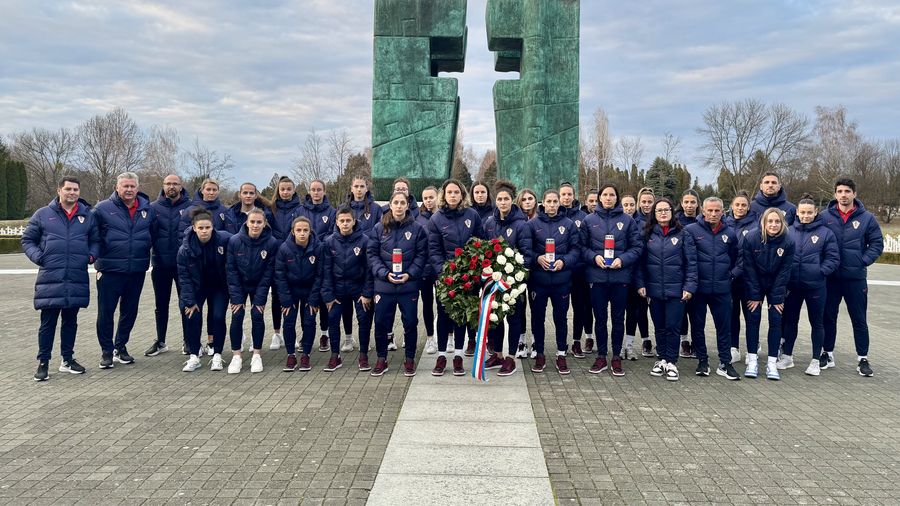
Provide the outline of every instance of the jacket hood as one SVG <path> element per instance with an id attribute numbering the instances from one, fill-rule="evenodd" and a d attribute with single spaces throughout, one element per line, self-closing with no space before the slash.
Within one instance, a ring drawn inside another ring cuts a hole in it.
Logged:
<path id="1" fill-rule="evenodd" d="M 314 204 L 310 195 L 308 193 L 304 199 L 303 206 L 310 211 L 318 213 L 323 211 L 332 206 L 331 205 L 327 195 L 324 196 L 322 202 L 318 204 Z"/>
<path id="2" fill-rule="evenodd" d="M 594 213 L 605 219 L 615 217 L 624 214 L 621 204 L 616 204 L 615 208 L 609 209 L 604 209 L 599 203 Z"/>
<path id="3" fill-rule="evenodd" d="M 177 203 L 173 204 L 173 202 L 167 198 L 163 189 L 161 189 L 156 201 L 157 203 L 166 207 L 173 207 L 173 205 L 179 205 L 186 202 L 190 201 L 189 195 L 186 190 L 182 187 L 180 194 L 179 199 Z"/>
<path id="4" fill-rule="evenodd" d="M 335 231 L 332 235 L 339 241 L 343 243 L 349 243 L 357 241 L 364 233 L 363 231 L 359 229 L 358 222 L 354 226 L 353 230 L 349 235 L 345 236 L 341 234 L 339 230 L 335 227 Z"/>
<path id="5" fill-rule="evenodd" d="M 507 225 L 513 223 L 517 221 L 526 221 L 526 217 L 524 213 L 516 204 L 513 204 L 510 211 L 504 220 L 500 218 L 500 213 L 499 209 L 495 207 L 493 211 L 493 216 L 497 224 L 503 225 Z"/>
<path id="6" fill-rule="evenodd" d="M 783 187 L 774 196 L 770 197 L 765 196 L 761 190 L 758 190 L 753 200 L 764 207 L 777 207 L 788 201 Z"/>
<path id="7" fill-rule="evenodd" d="M 142 192 L 138 191 L 136 197 L 138 204 L 138 209 L 146 209 L 149 205 L 150 201 L 148 196 Z M 109 198 L 109 200 L 118 205 L 122 205 L 124 207 L 125 205 L 118 193 L 114 191 Z"/>
<path id="8" fill-rule="evenodd" d="M 213 201 L 206 202 L 203 198 L 203 196 L 200 190 L 197 190 L 194 198 L 192 201 L 192 205 L 203 205 L 205 208 L 210 209 L 217 207 L 221 205 L 219 197 L 218 197 Z"/>
<path id="9" fill-rule="evenodd" d="M 866 209 L 862 202 L 855 197 L 853 201 L 855 209 L 851 216 L 856 216 L 856 215 L 866 211 Z M 833 208 L 835 213 L 839 213 L 838 203 L 836 199 L 830 202 L 827 207 L 827 211 L 831 211 Z"/>
<path id="10" fill-rule="evenodd" d="M 277 209 L 280 210 L 290 211 L 296 208 L 300 205 L 300 198 L 295 192 L 290 199 L 286 201 L 280 198 L 276 199 L 275 204 Z"/>
<path id="11" fill-rule="evenodd" d="M 308 241 L 307 246 L 303 247 L 298 245 L 294 239 L 293 233 L 290 233 L 287 237 L 285 241 L 288 244 L 294 249 L 303 252 L 309 251 L 314 249 L 319 245 L 319 240 L 314 233 L 310 233 L 310 236 Z"/>
<path id="12" fill-rule="evenodd" d="M 800 222 L 799 217 L 795 222 L 793 226 L 797 231 L 811 232 L 825 225 L 824 219 L 820 213 L 808 224 L 804 224 Z"/>
<path id="13" fill-rule="evenodd" d="M 76 215 L 85 215 L 91 210 L 91 205 L 87 201 L 80 197 L 77 201 L 78 210 L 76 211 Z M 61 209 L 58 196 L 52 200 L 47 206 L 55 210 Z"/>
<path id="14" fill-rule="evenodd" d="M 542 204 L 537 206 L 537 212 L 536 216 L 540 221 L 548 223 L 553 223 L 561 220 L 566 217 L 565 214 L 559 212 L 554 216 L 552 217 L 547 214 Z"/>
<path id="15" fill-rule="evenodd" d="M 270 226 L 266 225 L 259 237 L 254 239 L 250 237 L 248 228 L 246 222 L 241 228 L 238 234 L 240 237 L 242 242 L 246 244 L 256 245 L 263 244 L 269 240 L 272 236 L 272 230 Z"/>

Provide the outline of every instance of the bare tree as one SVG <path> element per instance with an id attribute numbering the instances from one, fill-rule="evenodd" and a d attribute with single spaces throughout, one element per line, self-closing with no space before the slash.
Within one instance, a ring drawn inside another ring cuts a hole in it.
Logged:
<path id="1" fill-rule="evenodd" d="M 95 183 L 95 193 L 99 199 L 114 189 L 116 176 L 122 172 L 139 170 L 143 155 L 143 136 L 137 125 L 123 108 L 116 108 L 108 113 L 94 116 L 81 125 L 78 130 L 78 138 L 80 146 L 80 165 L 82 170 L 92 175 Z"/>
<path id="2" fill-rule="evenodd" d="M 185 186 L 196 189 L 204 179 L 211 178 L 219 181 L 220 187 L 231 181 L 230 171 L 235 166 L 229 153 L 219 153 L 201 144 L 198 137 L 195 137 L 193 142 L 189 149 L 182 154 L 182 168 Z"/>
<path id="3" fill-rule="evenodd" d="M 28 174 L 28 201 L 31 208 L 44 205 L 55 196 L 57 184 L 61 177 L 74 168 L 70 166 L 71 161 L 75 158 L 78 148 L 77 136 L 71 131 L 64 128 L 54 131 L 39 128 L 35 128 L 30 131 L 21 132 L 12 135 L 11 155 L 13 159 L 24 163 Z"/>
<path id="4" fill-rule="evenodd" d="M 327 165 L 329 174 L 335 177 L 343 173 L 347 165 L 348 160 L 355 152 L 352 142 L 347 130 L 332 130 L 327 139 Z"/>
<path id="5" fill-rule="evenodd" d="M 300 151 L 299 157 L 294 162 L 294 173 L 300 181 L 308 183 L 313 180 L 318 179 L 325 181 L 329 181 L 333 179 L 329 177 L 329 169 L 325 160 L 326 154 L 326 149 L 325 142 L 315 129 L 312 129 L 306 138 L 303 144 L 299 147 Z"/>
<path id="6" fill-rule="evenodd" d="M 628 171 L 634 166 L 640 167 L 644 153 L 644 148 L 641 136 L 636 137 L 623 137 L 617 140 L 615 144 L 615 161 L 623 170 Z"/>
<path id="7" fill-rule="evenodd" d="M 145 147 L 141 172 L 163 178 L 169 174 L 176 172 L 178 168 L 178 155 L 180 139 L 176 130 L 170 126 L 160 127 L 155 125 L 150 128 Z"/>
<path id="8" fill-rule="evenodd" d="M 497 163 L 497 152 L 493 149 L 488 149 L 484 154 L 481 160 L 479 165 L 479 169 L 477 173 L 476 179 L 481 180 L 485 180 L 485 175 L 492 163 Z M 495 179 L 497 174 L 494 174 Z"/>
<path id="9" fill-rule="evenodd" d="M 696 131 L 706 139 L 703 145 L 703 161 L 707 166 L 717 170 L 724 170 L 730 174 L 731 191 L 754 186 L 758 175 L 749 173 L 748 163 L 758 150 L 778 171 L 790 166 L 790 161 L 800 155 L 808 139 L 808 119 L 783 104 L 767 105 L 755 99 L 747 99 L 742 101 L 727 102 L 711 106 L 704 114 L 704 126 Z"/>
<path id="10" fill-rule="evenodd" d="M 676 136 L 669 132 L 665 132 L 662 144 L 665 160 L 670 163 L 674 163 L 678 161 L 676 158 L 682 141 L 681 137 Z"/>
<path id="11" fill-rule="evenodd" d="M 900 210 L 900 140 L 894 139 L 883 143 L 881 147 L 881 169 L 884 180 L 879 189 L 879 197 L 882 209 L 882 215 L 885 223 L 889 223 L 896 215 Z"/>

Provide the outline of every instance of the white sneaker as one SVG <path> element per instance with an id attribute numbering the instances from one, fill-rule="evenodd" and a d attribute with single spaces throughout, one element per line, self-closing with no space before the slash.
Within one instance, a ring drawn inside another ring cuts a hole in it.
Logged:
<path id="1" fill-rule="evenodd" d="M 437 351 L 437 344 L 435 336 L 427 336 L 426 342 L 424 350 L 426 354 L 435 354 Z"/>
<path id="2" fill-rule="evenodd" d="M 388 339 L 387 350 L 390 351 L 394 351 L 398 349 L 397 346 L 394 341 L 394 336 L 392 332 L 387 335 Z"/>
<path id="3" fill-rule="evenodd" d="M 675 363 L 666 363 L 666 367 L 665 376 L 666 380 L 671 381 L 679 381 L 679 372 Z"/>
<path id="4" fill-rule="evenodd" d="M 780 374 L 777 366 L 777 362 L 767 361 L 766 367 L 766 371 L 767 379 L 772 380 L 780 380 Z"/>
<path id="5" fill-rule="evenodd" d="M 752 378 L 758 377 L 758 355 L 748 353 L 746 357 L 745 377 Z"/>
<path id="6" fill-rule="evenodd" d="M 219 371 L 223 370 L 223 360 L 221 354 L 214 354 L 211 360 L 210 365 L 210 371 Z"/>
<path id="7" fill-rule="evenodd" d="M 250 372 L 253 373 L 259 373 L 263 371 L 263 363 L 261 357 L 261 355 L 257 354 L 253 354 L 251 359 L 251 363 Z"/>
<path id="8" fill-rule="evenodd" d="M 240 356 L 234 355 L 228 367 L 227 374 L 237 374 L 241 372 L 242 366 L 242 359 Z"/>
<path id="9" fill-rule="evenodd" d="M 535 348 L 533 343 L 530 345 L 529 358 L 533 359 L 537 357 L 537 353 L 536 348 Z"/>
<path id="10" fill-rule="evenodd" d="M 665 372 L 667 365 L 667 361 L 663 359 L 654 363 L 653 367 L 651 369 L 650 374 L 657 377 L 662 376 Z"/>
<path id="11" fill-rule="evenodd" d="M 191 354 L 185 365 L 183 368 L 183 372 L 192 372 L 202 367 L 202 364 L 198 356 Z"/>
<path id="12" fill-rule="evenodd" d="M 208 343 L 205 347 L 205 353 L 206 355 L 211 357 L 215 355 L 214 347 L 212 343 Z"/>
<path id="13" fill-rule="evenodd" d="M 740 362 L 740 361 L 742 357 L 739 348 L 733 347 L 730 349 L 731 353 L 731 362 L 729 363 L 734 364 Z"/>
<path id="14" fill-rule="evenodd" d="M 812 359 L 808 367 L 805 371 L 805 374 L 812 376 L 819 376 L 821 368 L 820 367 L 820 363 L 819 359 Z"/>
<path id="15" fill-rule="evenodd" d="M 351 352 L 354 348 L 354 342 L 352 336 L 345 336 L 341 344 L 340 350 L 343 352 Z"/>
<path id="16" fill-rule="evenodd" d="M 282 335 L 279 333 L 274 333 L 271 339 L 271 343 L 269 347 L 270 350 L 277 350 L 281 348 L 283 341 Z"/>
<path id="17" fill-rule="evenodd" d="M 516 358 L 527 358 L 528 354 L 528 353 L 525 341 L 520 341 L 517 348 L 515 355 Z"/>
<path id="18" fill-rule="evenodd" d="M 628 345 L 624 348 L 624 358 L 627 360 L 635 361 L 637 360 L 637 356 L 634 352 L 633 345 L 633 343 Z"/>
<path id="19" fill-rule="evenodd" d="M 795 365 L 793 360 L 792 355 L 784 355 L 784 353 L 778 361 L 777 359 L 776 365 L 777 369 L 782 370 L 793 368 Z"/>

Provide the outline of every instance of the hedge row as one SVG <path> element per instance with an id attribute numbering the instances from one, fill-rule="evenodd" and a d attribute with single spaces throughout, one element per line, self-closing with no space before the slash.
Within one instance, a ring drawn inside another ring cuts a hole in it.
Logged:
<path id="1" fill-rule="evenodd" d="M 15 253 L 22 253 L 21 242 L 21 237 L 0 236 L 0 254 Z"/>

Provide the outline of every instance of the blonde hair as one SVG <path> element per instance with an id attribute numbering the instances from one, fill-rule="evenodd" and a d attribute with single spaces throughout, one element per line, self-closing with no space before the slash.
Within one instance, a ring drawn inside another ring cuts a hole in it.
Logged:
<path id="1" fill-rule="evenodd" d="M 781 227 L 779 233 L 772 237 L 774 238 L 787 234 L 787 223 L 785 217 L 785 213 L 779 209 L 772 206 L 764 211 L 760 220 L 761 238 L 762 242 L 766 244 L 768 236 L 765 225 L 768 216 L 772 214 L 776 214 L 781 222 Z"/>

